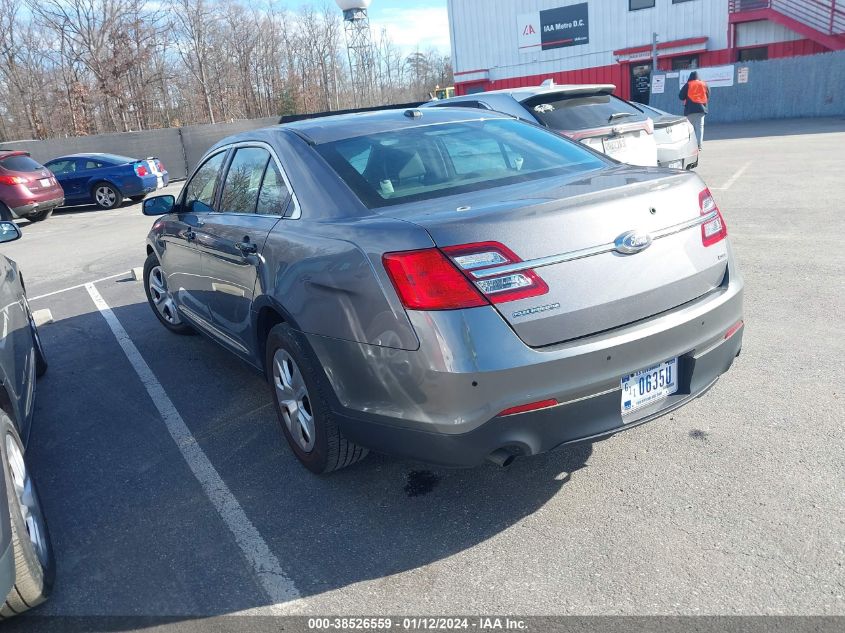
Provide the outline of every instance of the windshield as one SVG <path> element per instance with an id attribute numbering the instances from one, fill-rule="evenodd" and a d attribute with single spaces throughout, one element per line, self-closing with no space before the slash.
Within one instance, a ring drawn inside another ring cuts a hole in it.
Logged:
<path id="1" fill-rule="evenodd" d="M 611 95 L 575 95 L 570 97 L 553 93 L 546 95 L 539 95 L 525 101 L 522 105 L 529 111 L 544 125 L 555 130 L 580 130 L 604 127 L 617 124 L 645 120 L 645 115 L 639 110 L 626 102 Z"/>
<path id="2" fill-rule="evenodd" d="M 604 167 L 607 163 L 581 146 L 540 128 L 510 119 L 441 124 L 355 137 L 320 145 L 317 150 L 364 203 L 371 208 L 440 197 L 556 175 L 577 173 Z"/>

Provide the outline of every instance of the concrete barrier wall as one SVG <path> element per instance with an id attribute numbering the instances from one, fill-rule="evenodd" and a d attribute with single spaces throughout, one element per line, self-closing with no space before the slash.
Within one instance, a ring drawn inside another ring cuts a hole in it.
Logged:
<path id="1" fill-rule="evenodd" d="M 278 117 L 237 121 L 230 123 L 199 125 L 176 128 L 43 140 L 3 142 L 0 147 L 8 149 L 22 149 L 30 152 L 34 159 L 42 163 L 59 156 L 76 153 L 93 152 L 112 153 L 137 158 L 156 156 L 163 161 L 172 179 L 184 179 L 209 147 L 225 137 L 242 132 L 278 124 Z"/>
<path id="2" fill-rule="evenodd" d="M 767 119 L 838 116 L 845 115 L 845 50 L 824 54 L 751 62 L 739 62 L 734 64 L 734 85 L 727 87 L 711 87 L 711 97 L 707 122 L 734 122 Z M 678 98 L 680 77 L 665 76 L 665 93 L 651 95 L 650 105 L 672 113 L 683 114 L 683 104 Z M 747 68 L 747 83 L 738 83 L 739 68 Z"/>

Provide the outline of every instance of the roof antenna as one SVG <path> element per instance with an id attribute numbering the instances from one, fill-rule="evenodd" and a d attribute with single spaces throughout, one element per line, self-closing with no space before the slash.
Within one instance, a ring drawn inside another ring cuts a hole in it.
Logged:
<path id="1" fill-rule="evenodd" d="M 555 82 L 552 78 L 548 78 L 541 83 L 541 87 L 551 88 L 555 86 Z"/>

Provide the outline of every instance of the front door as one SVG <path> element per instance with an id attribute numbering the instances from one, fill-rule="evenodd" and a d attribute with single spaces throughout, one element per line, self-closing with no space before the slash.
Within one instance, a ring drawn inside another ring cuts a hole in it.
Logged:
<path id="1" fill-rule="evenodd" d="M 631 82 L 631 101 L 644 104 L 648 104 L 650 95 L 650 81 L 652 64 L 649 63 L 645 64 L 630 64 Z"/>
<path id="2" fill-rule="evenodd" d="M 253 342 L 251 334 L 251 311 L 259 268 L 263 265 L 261 253 L 268 235 L 284 214 L 290 197 L 276 160 L 265 146 L 241 146 L 234 150 L 222 187 L 218 209 L 206 217 L 202 232 L 203 270 L 211 289 L 208 305 L 215 332 L 223 342 L 245 355 L 252 354 Z"/>
<path id="3" fill-rule="evenodd" d="M 207 305 L 210 288 L 203 275 L 202 255 L 198 245 L 204 239 L 203 230 L 207 219 L 214 210 L 217 189 L 227 151 L 221 151 L 208 158 L 197 170 L 186 185 L 178 204 L 177 213 L 167 218 L 162 232 L 163 247 L 160 258 L 169 290 L 176 301 L 178 308 L 192 320 L 206 327 L 210 322 L 210 314 Z"/>

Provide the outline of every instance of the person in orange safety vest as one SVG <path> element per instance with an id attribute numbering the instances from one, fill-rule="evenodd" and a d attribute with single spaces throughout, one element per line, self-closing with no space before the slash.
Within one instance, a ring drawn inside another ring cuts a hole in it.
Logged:
<path id="1" fill-rule="evenodd" d="M 695 130 L 699 151 L 702 147 L 704 132 L 704 120 L 705 116 L 708 112 L 708 106 L 710 95 L 710 89 L 704 81 L 699 79 L 697 70 L 690 73 L 687 83 L 682 88 L 679 94 L 679 99 L 684 102 L 684 114 L 689 119 Z"/>

